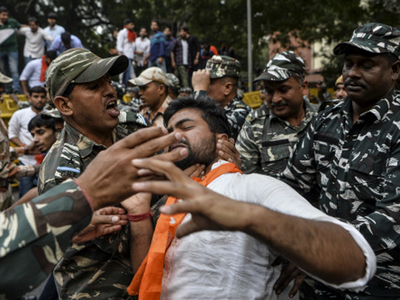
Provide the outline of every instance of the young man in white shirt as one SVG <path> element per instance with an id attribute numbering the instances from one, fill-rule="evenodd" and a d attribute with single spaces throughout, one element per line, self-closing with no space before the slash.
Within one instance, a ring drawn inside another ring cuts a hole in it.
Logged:
<path id="1" fill-rule="evenodd" d="M 136 33 L 134 31 L 135 26 L 133 20 L 129 19 L 124 19 L 124 29 L 120 30 L 117 37 L 117 50 L 119 55 L 124 55 L 128 57 L 129 61 L 129 65 L 127 69 L 122 76 L 122 82 L 126 87 L 128 82 L 132 77 L 132 73 L 133 71 L 132 67 L 132 63 L 134 55 L 134 50 L 136 37 Z"/>
<path id="2" fill-rule="evenodd" d="M 135 40 L 135 48 L 134 52 L 135 56 L 134 55 L 135 65 L 135 72 L 136 76 L 139 76 L 143 70 L 147 68 L 147 62 L 145 62 L 145 58 L 148 54 L 150 50 L 150 41 L 147 37 L 148 33 L 146 27 L 141 27 L 140 29 L 139 36 L 140 37 Z"/>
<path id="3" fill-rule="evenodd" d="M 28 19 L 29 27 L 23 27 L 19 29 L 18 33 L 26 37 L 25 42 L 24 51 L 25 65 L 30 61 L 35 59 L 40 58 L 44 55 L 45 47 L 45 40 L 49 41 L 53 41 L 53 37 L 48 34 L 41 28 L 39 26 L 37 19 L 33 17 Z"/>
<path id="4" fill-rule="evenodd" d="M 31 88 L 29 94 L 30 94 L 29 101 L 32 105 L 30 107 L 18 110 L 14 113 L 9 122 L 8 134 L 11 141 L 12 142 L 19 147 L 28 146 L 33 142 L 33 138 L 28 129 L 28 125 L 31 119 L 44 110 L 44 107 L 46 103 L 46 97 L 47 93 L 45 88 L 41 86 Z M 33 187 L 35 176 L 20 177 L 20 186 L 19 197 L 21 197 Z M 35 165 L 36 161 L 33 155 L 25 155 L 19 158 L 20 164 L 25 165 Z"/>
<path id="5" fill-rule="evenodd" d="M 57 24 L 56 25 L 57 19 L 57 14 L 53 12 L 52 12 L 48 14 L 48 18 L 47 19 L 49 26 L 45 27 L 44 30 L 47 34 L 51 36 L 53 39 L 59 36 L 66 31 L 64 27 Z M 46 41 L 46 46 L 48 50 L 49 50 L 51 46 L 51 42 L 50 41 Z"/>

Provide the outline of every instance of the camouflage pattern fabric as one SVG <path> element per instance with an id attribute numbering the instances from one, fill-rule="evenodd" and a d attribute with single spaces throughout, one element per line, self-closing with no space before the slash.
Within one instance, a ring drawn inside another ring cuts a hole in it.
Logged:
<path id="1" fill-rule="evenodd" d="M 178 91 L 180 88 L 180 84 L 179 80 L 175 75 L 171 73 L 167 73 L 166 75 L 170 83 L 169 88 L 174 89 L 172 90 Z"/>
<path id="2" fill-rule="evenodd" d="M 0 290 L 0 299 L 4 293 L 8 299 L 20 299 L 22 295 L 42 283 L 47 277 L 70 244 L 71 238 L 90 223 L 92 210 L 86 199 L 75 183 L 70 180 L 27 203 L 8 210 L 0 214 L 0 275 L 1 279 Z M 25 272 L 28 268 L 29 272 Z"/>
<path id="3" fill-rule="evenodd" d="M 27 108 L 31 106 L 31 103 L 28 101 L 18 101 L 18 103 L 17 104 L 19 109 L 22 109 Z"/>
<path id="4" fill-rule="evenodd" d="M 169 87 L 170 83 L 170 82 L 167 76 L 162 70 L 161 68 L 155 67 L 150 67 L 143 71 L 140 75 L 140 76 L 134 79 L 129 79 L 129 83 L 135 86 L 143 86 L 148 84 L 151 82 L 158 82 L 164 84 Z"/>
<path id="5" fill-rule="evenodd" d="M 239 61 L 231 57 L 219 55 L 215 55 L 208 60 L 206 66 L 206 70 L 210 70 L 210 78 L 212 79 L 226 77 L 232 77 L 239 78 L 241 70 L 241 65 Z"/>
<path id="6" fill-rule="evenodd" d="M 103 59 L 86 49 L 78 48 L 73 48 L 64 52 L 55 59 L 51 63 L 46 71 L 46 84 L 48 88 L 50 98 L 54 101 L 54 97 L 62 95 L 70 83 L 85 83 L 94 81 L 102 77 L 107 74 L 111 76 L 117 75 L 125 71 L 129 65 L 129 61 L 127 57 L 123 55 L 119 56 L 115 56 Z"/>
<path id="7" fill-rule="evenodd" d="M 129 240 L 130 232 L 129 226 L 126 226 L 116 234 L 104 236 L 82 244 L 74 244 L 66 250 L 64 255 L 55 268 L 54 275 L 60 299 L 91 299 L 95 298 L 104 299 L 125 299 L 130 298 L 126 290 L 134 275 L 132 269 L 130 258 L 130 249 Z M 41 194 L 69 178 L 77 178 L 100 151 L 105 150 L 104 146 L 96 144 L 88 138 L 81 134 L 68 124 L 66 124 L 58 139 L 49 151 L 44 160 L 39 175 L 38 189 Z M 139 129 L 149 125 L 143 116 L 133 113 L 121 112 L 119 118 L 120 123 L 113 133 L 113 140 L 117 141 Z"/>
<path id="8" fill-rule="evenodd" d="M 273 114 L 265 103 L 258 109 L 252 112 L 248 115 L 237 140 L 236 147 L 240 154 L 242 162 L 241 169 L 245 174 L 256 173 L 277 177 L 278 174 L 284 170 L 286 166 L 294 145 L 305 133 L 312 119 L 315 117 L 316 113 L 307 100 L 304 100 L 305 118 L 299 126 L 292 126 L 286 121 Z"/>
<path id="9" fill-rule="evenodd" d="M 327 214 L 352 223 L 368 241 L 377 256 L 377 272 L 364 290 L 358 294 L 346 293 L 346 299 L 400 299 L 400 213 L 400 191 L 399 187 L 400 169 L 400 93 L 391 92 L 368 111 L 364 112 L 354 124 L 352 117 L 352 102 L 347 98 L 340 104 L 324 111 L 313 121 L 303 139 L 295 146 L 293 154 L 283 174 L 283 180 L 304 193 L 320 187 L 319 208 Z"/>
<path id="10" fill-rule="evenodd" d="M 384 24 L 376 23 L 369 23 L 363 25 L 359 27 L 354 31 L 352 36 L 349 42 L 344 42 L 337 45 L 334 49 L 334 54 L 338 55 L 346 53 L 349 47 L 355 47 L 363 50 L 369 52 L 378 54 L 383 53 L 391 53 L 400 59 L 400 30 L 390 26 Z"/>
<path id="11" fill-rule="evenodd" d="M 252 112 L 252 108 L 242 101 L 242 97 L 238 93 L 233 100 L 229 104 L 225 106 L 225 112 L 229 122 L 232 128 L 232 137 L 236 140 L 242 127 L 245 122 L 247 115 Z M 194 98 L 196 99 L 202 97 L 207 97 L 207 92 L 202 90 L 194 92 Z"/>
<path id="12" fill-rule="evenodd" d="M 292 51 L 285 51 L 277 54 L 267 63 L 266 68 L 261 75 L 254 80 L 255 82 L 260 80 L 273 81 L 284 81 L 288 79 L 294 75 L 294 74 L 298 74 L 304 76 L 305 72 L 305 64 L 302 58 L 298 56 Z"/>
<path id="13" fill-rule="evenodd" d="M 121 103 L 118 107 L 120 111 L 129 112 L 139 113 L 140 109 L 140 107 L 143 103 L 140 98 L 132 98 L 132 100 L 128 103 Z"/>

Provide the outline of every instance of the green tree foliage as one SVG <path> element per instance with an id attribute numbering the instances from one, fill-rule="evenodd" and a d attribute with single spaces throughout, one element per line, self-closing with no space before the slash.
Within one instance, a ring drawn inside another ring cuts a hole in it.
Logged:
<path id="1" fill-rule="evenodd" d="M 219 48 L 221 40 L 226 40 L 234 49 L 237 57 L 242 63 L 244 70 L 247 66 L 247 21 L 246 0 L 87 0 L 3 0 L 2 4 L 9 8 L 12 16 L 22 23 L 26 23 L 29 15 L 38 17 L 43 27 L 47 24 L 46 15 L 54 10 L 59 16 L 58 23 L 80 38 L 85 46 L 100 55 L 105 56 L 111 48 L 115 48 L 115 41 L 112 35 L 113 30 L 122 28 L 124 18 L 133 18 L 138 32 L 140 26 L 150 27 L 151 19 L 158 19 L 162 25 L 170 25 L 176 34 L 180 26 L 185 25 L 191 29 L 191 33 Z M 268 38 L 272 32 L 280 32 L 275 38 L 285 45 L 290 47 L 289 32 L 308 42 L 321 41 L 332 44 L 348 39 L 356 27 L 367 22 L 380 22 L 395 26 L 399 25 L 400 7 L 397 0 L 350 0 L 345 2 L 334 0 L 252 0 L 252 19 L 254 68 L 262 69 L 268 60 Z M 340 60 L 334 59 L 332 53 L 321 51 L 327 62 L 325 76 L 331 74 L 331 81 L 340 71 Z"/>

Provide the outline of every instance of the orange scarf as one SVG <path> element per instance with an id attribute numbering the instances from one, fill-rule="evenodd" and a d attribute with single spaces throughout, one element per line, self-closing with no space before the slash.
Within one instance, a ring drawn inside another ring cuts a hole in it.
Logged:
<path id="1" fill-rule="evenodd" d="M 48 67 L 48 65 L 45 61 L 46 55 L 43 55 L 42 58 L 41 70 L 40 81 L 43 82 L 45 81 L 45 74 Z"/>
<path id="2" fill-rule="evenodd" d="M 137 36 L 137 34 L 133 31 L 129 31 L 131 30 L 127 29 L 127 35 L 128 39 L 130 42 L 134 42 L 136 40 Z M 126 28 L 126 26 L 123 27 Z"/>
<path id="3" fill-rule="evenodd" d="M 165 255 L 175 234 L 176 229 L 186 215 L 182 213 L 171 216 L 161 214 L 159 218 L 153 235 L 152 242 L 148 253 L 134 277 L 130 285 L 127 290 L 130 295 L 139 295 L 139 299 L 154 300 L 160 300 L 164 263 Z M 225 163 L 214 169 L 207 174 L 203 180 L 196 178 L 191 178 L 204 186 L 208 186 L 213 180 L 226 173 L 242 173 L 234 163 Z M 175 203 L 177 198 L 173 197 L 169 197 L 165 205 L 170 205 Z"/>

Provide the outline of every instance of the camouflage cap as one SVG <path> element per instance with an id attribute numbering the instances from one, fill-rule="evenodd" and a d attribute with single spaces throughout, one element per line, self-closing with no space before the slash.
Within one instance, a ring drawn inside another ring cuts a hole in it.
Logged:
<path id="1" fill-rule="evenodd" d="M 58 119 L 62 119 L 61 113 L 55 108 L 56 109 L 47 110 L 40 113 L 44 116 L 45 116 Z"/>
<path id="2" fill-rule="evenodd" d="M 266 68 L 261 75 L 254 80 L 255 81 L 265 80 L 268 81 L 284 81 L 296 74 L 303 76 L 305 75 L 305 64 L 302 58 L 294 53 L 293 51 L 285 51 L 277 54 L 267 63 Z"/>
<path id="3" fill-rule="evenodd" d="M 168 78 L 161 68 L 155 67 L 150 67 L 143 71 L 140 75 L 140 76 L 134 79 L 129 80 L 129 83 L 136 86 L 143 86 L 148 84 L 153 81 L 158 82 L 164 84 L 168 86 L 170 85 L 169 79 Z"/>
<path id="4" fill-rule="evenodd" d="M 376 23 L 369 23 L 359 27 L 354 31 L 352 36 L 349 42 L 343 42 L 338 44 L 333 50 L 335 55 L 346 54 L 349 50 L 349 48 L 355 47 L 369 52 L 378 54 L 383 53 L 391 53 L 400 59 L 400 31 L 393 27 L 384 24 Z"/>
<path id="5" fill-rule="evenodd" d="M 86 83 L 94 81 L 102 77 L 107 74 L 111 76 L 117 75 L 125 71 L 129 64 L 129 59 L 125 56 L 115 56 L 103 59 L 86 49 L 80 48 L 73 48 L 66 51 L 52 61 L 46 72 L 46 84 L 48 88 L 50 97 L 54 101 L 55 97 L 62 95 L 70 83 Z"/>
<path id="6" fill-rule="evenodd" d="M 231 57 L 219 55 L 215 55 L 208 60 L 206 65 L 206 69 L 210 71 L 210 78 L 212 79 L 226 77 L 232 77 L 239 78 L 241 70 L 241 65 L 239 61 Z"/>
<path id="7" fill-rule="evenodd" d="M 178 78 L 173 74 L 171 73 L 167 73 L 166 76 L 167 76 L 170 83 L 169 87 L 174 89 L 179 90 L 180 86 L 180 82 Z"/>
<path id="8" fill-rule="evenodd" d="M 0 72 L 0 83 L 9 83 L 13 81 L 12 78 L 9 77 L 5 75 Z"/>

